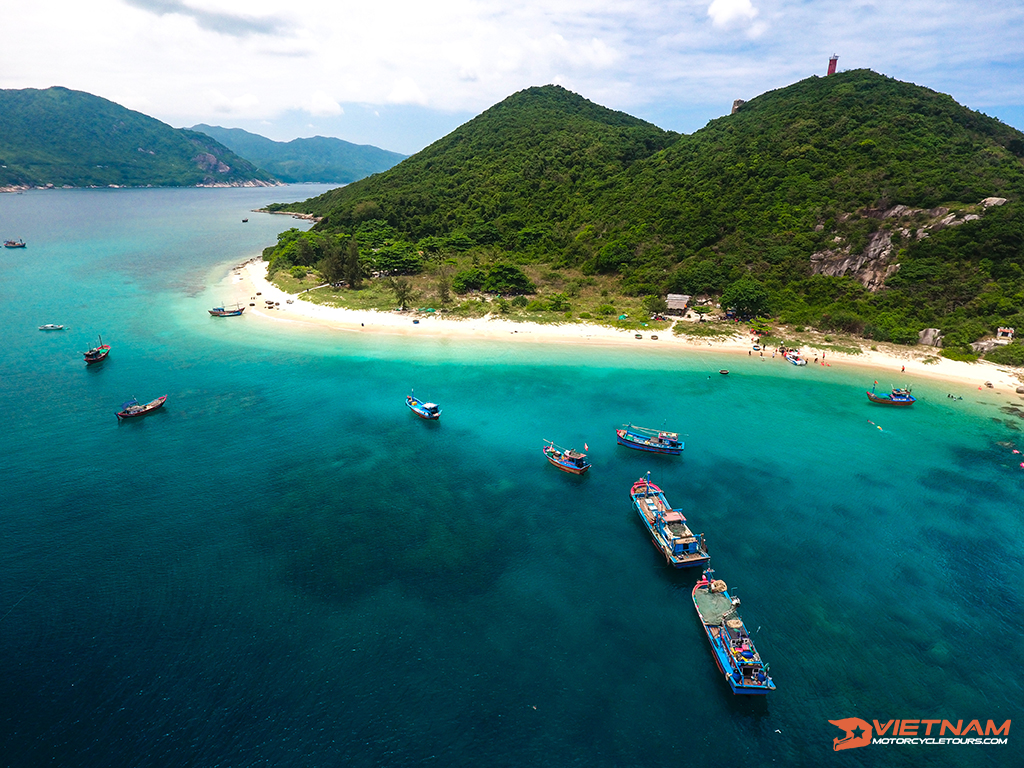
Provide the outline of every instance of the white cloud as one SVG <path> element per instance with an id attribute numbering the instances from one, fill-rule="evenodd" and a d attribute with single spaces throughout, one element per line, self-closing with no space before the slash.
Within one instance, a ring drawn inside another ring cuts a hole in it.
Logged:
<path id="1" fill-rule="evenodd" d="M 750 23 L 754 20 L 758 13 L 749 0 L 713 0 L 707 10 L 707 14 L 712 20 L 714 26 L 722 28 L 729 28 Z"/>
<path id="2" fill-rule="evenodd" d="M 317 116 L 334 116 L 343 114 L 344 110 L 338 102 L 323 91 L 316 91 L 311 96 L 306 105 L 306 110 L 311 114 Z"/>
<path id="3" fill-rule="evenodd" d="M 19 32 L 5 38 L 0 88 L 64 86 L 103 96 L 179 126 L 211 121 L 224 114 L 271 120 L 290 111 L 325 117 L 351 117 L 350 105 L 419 105 L 433 110 L 476 113 L 525 87 L 559 81 L 592 101 L 636 114 L 645 107 L 653 114 L 668 104 L 714 116 L 727 112 L 734 98 L 747 98 L 826 70 L 828 54 L 839 53 L 844 68 L 865 67 L 942 91 L 973 107 L 1024 103 L 1024 4 L 1019 0 L 992 0 L 972 5 L 959 0 L 901 0 L 900 4 L 863 0 L 613 0 L 434 0 L 429 3 L 395 0 L 356 4 L 325 0 L 290 0 L 284 15 L 279 0 L 92 0 L 88 3 L 38 0 L 5 6 L 4 25 Z"/>

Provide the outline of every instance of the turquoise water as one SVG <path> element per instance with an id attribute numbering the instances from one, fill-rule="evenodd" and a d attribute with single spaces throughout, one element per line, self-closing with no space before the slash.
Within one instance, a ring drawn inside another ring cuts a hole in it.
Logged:
<path id="1" fill-rule="evenodd" d="M 0 196 L 0 236 L 25 238 L 29 248 L 0 252 L 0 320 L 8 343 L 0 364 L 0 404 L 4 417 L 0 632 L 6 671 L 0 683 L 2 765 L 118 766 L 395 765 L 661 766 L 689 763 L 805 765 L 833 757 L 831 719 L 1020 719 L 1024 565 L 1021 552 L 1022 420 L 1008 410 L 1017 396 L 910 380 L 920 401 L 906 412 L 870 406 L 862 391 L 882 374 L 846 366 L 794 368 L 779 361 L 633 346 L 605 348 L 406 337 L 293 328 L 249 318 L 210 319 L 205 309 L 231 299 L 227 268 L 257 253 L 295 220 L 248 213 L 263 204 L 316 194 L 319 188 L 54 191 Z M 741 611 L 779 687 L 765 702 L 734 698 L 717 671 L 688 594 L 698 574 L 668 570 L 630 507 L 628 487 L 647 470 L 708 541 L 716 571 L 742 599 Z M 1021 751 L 1014 730 L 1007 746 L 871 746 L 834 757 L 849 765 L 1015 765 Z M 679 430 L 687 443 L 682 458 L 650 456 L 615 446 L 613 428 L 624 421 Z M 544 440 L 590 449 L 591 474 L 577 479 L 551 468 L 540 453 Z M 113 415 L 123 400 L 164 395 L 168 406 L 145 418 L 119 424 Z M 445 410 L 440 423 L 421 422 L 403 404 L 411 388 Z M 86 368 L 80 354 L 100 336 L 114 348 L 107 362 Z M 68 324 L 65 332 L 40 333 L 38 324 Z"/>

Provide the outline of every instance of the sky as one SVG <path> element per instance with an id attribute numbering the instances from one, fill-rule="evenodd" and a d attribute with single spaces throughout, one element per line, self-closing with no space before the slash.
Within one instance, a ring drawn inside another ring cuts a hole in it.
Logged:
<path id="1" fill-rule="evenodd" d="M 1024 0 L 388 0 L 85 0 L 6 0 L 2 17 L 6 31 L 0 51 L 0 89 L 43 88 L 57 85 L 97 95 L 181 128 L 201 123 L 244 129 L 278 141 L 321 134 L 411 155 L 514 92 L 554 82 L 603 106 L 620 110 L 670 130 L 690 133 L 729 111 L 734 99 L 748 99 L 814 75 L 825 76 L 829 56 L 837 53 L 839 70 L 864 68 L 952 95 L 958 102 L 1024 130 Z"/>

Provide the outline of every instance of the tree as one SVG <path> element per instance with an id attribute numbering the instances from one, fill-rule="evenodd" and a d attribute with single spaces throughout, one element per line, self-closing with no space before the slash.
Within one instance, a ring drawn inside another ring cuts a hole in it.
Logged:
<path id="1" fill-rule="evenodd" d="M 723 293 L 721 303 L 724 308 L 733 309 L 741 316 L 753 316 L 767 313 L 769 301 L 769 294 L 765 286 L 747 275 L 729 286 Z"/>
<path id="2" fill-rule="evenodd" d="M 351 289 L 357 290 L 362 287 L 362 282 L 363 273 L 358 250 L 358 246 L 354 238 L 349 240 L 346 250 L 343 269 L 344 277 Z"/>
<path id="3" fill-rule="evenodd" d="M 436 284 L 437 297 L 441 306 L 447 306 L 451 301 L 452 280 L 450 267 L 443 265 L 437 268 L 436 277 L 437 275 Z"/>
<path id="4" fill-rule="evenodd" d="M 325 248 L 326 253 L 324 257 L 320 262 L 318 268 L 320 272 L 328 283 L 334 285 L 342 281 L 345 276 L 345 265 L 340 246 L 336 239 L 332 237 L 329 241 Z"/>
<path id="5" fill-rule="evenodd" d="M 705 305 L 701 305 L 692 307 L 692 311 L 698 314 L 700 323 L 704 321 L 704 315 L 709 313 L 712 311 L 712 307 Z"/>
<path id="6" fill-rule="evenodd" d="M 643 298 L 642 305 L 646 313 L 650 315 L 658 315 L 667 312 L 668 308 L 667 302 L 665 298 L 659 295 L 649 295 Z"/>
<path id="7" fill-rule="evenodd" d="M 496 293 L 520 294 L 535 293 L 535 287 L 519 267 L 509 264 L 498 264 L 490 268 L 482 286 L 483 290 Z"/>
<path id="8" fill-rule="evenodd" d="M 405 310 L 412 301 L 416 297 L 416 293 L 410 281 L 406 278 L 402 277 L 396 278 L 388 278 L 388 286 L 395 295 L 396 302 L 401 310 Z"/>

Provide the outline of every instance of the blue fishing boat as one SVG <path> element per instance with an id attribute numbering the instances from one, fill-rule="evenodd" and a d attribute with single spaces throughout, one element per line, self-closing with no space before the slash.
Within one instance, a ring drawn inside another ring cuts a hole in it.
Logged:
<path id="1" fill-rule="evenodd" d="M 580 452 L 573 449 L 563 449 L 555 445 L 550 441 L 545 441 L 549 444 L 542 449 L 545 456 L 552 465 L 565 472 L 577 475 L 584 475 L 592 466 L 586 459 L 586 453 Z"/>
<path id="2" fill-rule="evenodd" d="M 671 455 L 680 455 L 684 447 L 684 443 L 679 440 L 678 433 L 638 427 L 628 424 L 616 430 L 618 444 L 638 450 Z"/>
<path id="3" fill-rule="evenodd" d="M 441 414 L 438 404 L 422 401 L 410 394 L 406 399 L 408 406 L 418 417 L 429 420 L 438 420 Z"/>
<path id="4" fill-rule="evenodd" d="M 689 528 L 685 517 L 679 509 L 673 509 L 669 504 L 662 489 L 650 481 L 650 472 L 646 475 L 633 484 L 630 494 L 635 508 L 648 531 L 657 549 L 663 554 L 670 565 L 676 568 L 694 567 L 706 564 L 709 560 L 704 534 L 694 534 Z"/>
<path id="5" fill-rule="evenodd" d="M 908 406 L 916 402 L 916 398 L 912 396 L 910 388 L 893 388 L 889 394 L 876 394 L 874 385 L 871 391 L 866 391 L 867 398 L 873 403 L 892 406 Z M 878 382 L 875 382 L 876 387 Z"/>
<path id="6" fill-rule="evenodd" d="M 245 307 L 240 304 L 236 304 L 235 308 L 215 307 L 208 310 L 209 314 L 212 316 L 221 317 L 240 316 L 243 314 Z"/>
<path id="7" fill-rule="evenodd" d="M 740 602 L 739 598 L 731 596 L 724 581 L 714 579 L 714 571 L 709 566 L 692 590 L 692 599 L 709 641 L 716 663 L 734 694 L 766 694 L 776 688 L 769 674 L 769 669 L 756 650 L 752 639 L 737 611 Z"/>

